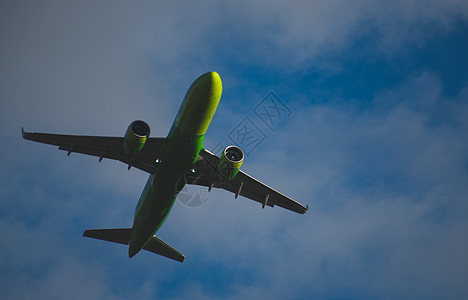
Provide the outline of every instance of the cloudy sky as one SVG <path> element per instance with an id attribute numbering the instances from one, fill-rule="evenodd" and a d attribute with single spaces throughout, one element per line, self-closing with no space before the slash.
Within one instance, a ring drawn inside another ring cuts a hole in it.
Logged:
<path id="1" fill-rule="evenodd" d="M 240 1 L 225 3 L 217 1 L 43 1 L 0 1 L 0 133 L 2 144 L 0 151 L 0 298 L 7 299 L 233 299 L 289 298 L 296 299 L 460 299 L 468 297 L 468 60 L 468 3 L 462 0 L 330 1 Z M 157 235 L 187 256 L 183 264 L 143 251 L 129 260 L 126 247 L 80 237 L 85 228 L 131 227 L 134 209 L 148 175 L 116 162 L 75 154 L 69 156 L 51 146 L 21 140 L 20 128 L 45 132 L 122 136 L 132 120 L 143 119 L 150 124 L 153 136 L 166 136 L 190 82 L 207 71 L 218 71 L 223 81 L 223 96 L 204 143 L 209 150 L 232 142 L 232 133 L 243 122 L 251 122 L 262 138 L 246 159 L 242 169 L 309 207 L 308 213 L 302 216 L 277 207 L 261 209 L 259 203 L 221 191 L 212 191 L 200 207 L 188 207 L 179 200 Z M 270 94 L 289 111 L 268 127 L 255 112 Z"/>

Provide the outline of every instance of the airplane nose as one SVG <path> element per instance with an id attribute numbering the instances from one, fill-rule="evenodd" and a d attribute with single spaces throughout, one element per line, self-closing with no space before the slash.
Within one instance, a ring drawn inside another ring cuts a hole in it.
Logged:
<path id="1" fill-rule="evenodd" d="M 215 112 L 221 97 L 222 91 L 222 84 L 220 76 L 217 72 L 208 72 L 197 78 L 192 84 L 187 92 L 182 105 L 176 118 L 174 125 L 182 131 L 189 134 L 196 135 L 204 135 Z"/>
<path id="2" fill-rule="evenodd" d="M 200 75 L 198 79 L 203 80 L 211 80 L 209 79 L 213 80 L 220 79 L 220 77 L 218 73 L 213 71 Z"/>
<path id="3" fill-rule="evenodd" d="M 194 81 L 189 90 L 190 95 L 197 99 L 203 99 L 207 101 L 213 101 L 218 102 L 221 95 L 222 85 L 221 78 L 217 72 L 209 72 L 202 75 Z"/>
<path id="4" fill-rule="evenodd" d="M 218 73 L 213 71 L 209 72 L 208 72 L 201 75 L 195 80 L 195 82 L 199 81 L 212 80 L 220 79 L 220 77 Z"/>

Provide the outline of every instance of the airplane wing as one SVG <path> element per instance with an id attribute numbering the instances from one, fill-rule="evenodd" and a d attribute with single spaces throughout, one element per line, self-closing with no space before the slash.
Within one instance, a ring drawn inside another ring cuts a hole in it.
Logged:
<path id="1" fill-rule="evenodd" d="M 199 152 L 200 153 L 198 161 L 194 165 L 194 172 L 187 175 L 186 178 L 188 184 L 193 184 L 202 186 L 222 188 L 234 193 L 236 198 L 240 195 L 255 201 L 261 203 L 263 209 L 266 205 L 273 207 L 276 205 L 295 212 L 304 214 L 309 208 L 301 204 L 275 190 L 240 170 L 234 178 L 228 181 L 220 182 L 214 182 L 215 175 L 219 157 L 204 149 Z"/>
<path id="2" fill-rule="evenodd" d="M 99 162 L 104 158 L 118 160 L 126 164 L 130 167 L 134 167 L 154 175 L 157 165 L 156 160 L 161 158 L 163 153 L 166 140 L 165 138 L 148 138 L 143 148 L 135 156 L 126 154 L 123 149 L 124 137 L 111 137 L 91 136 L 73 135 L 51 134 L 47 133 L 25 132 L 22 128 L 22 135 L 24 139 L 57 146 L 61 150 L 67 151 L 69 156 L 73 152 L 85 154 L 99 157 Z"/>

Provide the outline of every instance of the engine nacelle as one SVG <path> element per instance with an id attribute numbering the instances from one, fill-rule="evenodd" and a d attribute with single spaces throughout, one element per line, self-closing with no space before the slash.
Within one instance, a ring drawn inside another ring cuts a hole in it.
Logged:
<path id="1" fill-rule="evenodd" d="M 134 155 L 140 151 L 143 147 L 146 141 L 150 134 L 150 129 L 149 125 L 145 122 L 140 120 L 136 120 L 130 124 L 125 134 L 123 146 L 124 152 L 130 155 Z"/>
<path id="2" fill-rule="evenodd" d="M 240 147 L 234 146 L 227 146 L 223 152 L 218 163 L 217 170 L 222 179 L 226 181 L 230 180 L 234 178 L 238 172 L 243 162 L 244 154 Z"/>

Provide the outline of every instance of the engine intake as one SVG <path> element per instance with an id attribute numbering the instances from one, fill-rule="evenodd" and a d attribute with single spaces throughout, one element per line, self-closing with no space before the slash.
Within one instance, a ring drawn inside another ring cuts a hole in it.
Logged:
<path id="1" fill-rule="evenodd" d="M 140 120 L 136 120 L 130 124 L 125 134 L 124 139 L 124 145 L 123 143 L 124 152 L 130 155 L 134 155 L 140 151 L 143 147 L 146 141 L 150 134 L 150 129 L 149 125 L 145 122 Z"/>
<path id="2" fill-rule="evenodd" d="M 238 172 L 243 162 L 244 154 L 240 147 L 234 146 L 227 146 L 223 152 L 218 163 L 217 170 L 220 175 L 225 182 L 234 178 Z"/>

